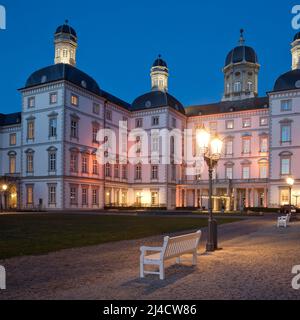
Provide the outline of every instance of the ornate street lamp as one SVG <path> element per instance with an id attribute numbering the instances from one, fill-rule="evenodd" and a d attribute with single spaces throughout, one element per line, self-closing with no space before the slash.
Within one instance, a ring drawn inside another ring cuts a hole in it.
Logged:
<path id="1" fill-rule="evenodd" d="M 5 192 L 7 191 L 8 187 L 6 184 L 3 184 L 1 187 L 0 197 L 1 207 L 1 212 L 2 212 L 4 208 L 5 210 Z M 2 192 L 3 194 L 3 200 L 2 197 Z"/>
<path id="2" fill-rule="evenodd" d="M 294 184 L 295 180 L 291 177 L 290 177 L 286 179 L 286 181 L 289 186 L 289 209 L 291 215 L 292 196 L 292 188 Z"/>
<path id="3" fill-rule="evenodd" d="M 209 179 L 209 201 L 208 205 L 209 209 L 208 232 L 208 238 L 206 248 L 207 252 L 211 252 L 215 251 L 218 247 L 217 242 L 217 221 L 213 217 L 212 193 L 213 187 L 212 185 L 213 171 L 217 164 L 221 156 L 223 142 L 216 134 L 213 138 L 206 130 L 204 126 L 196 131 L 196 140 L 201 152 L 203 155 L 208 167 Z"/>

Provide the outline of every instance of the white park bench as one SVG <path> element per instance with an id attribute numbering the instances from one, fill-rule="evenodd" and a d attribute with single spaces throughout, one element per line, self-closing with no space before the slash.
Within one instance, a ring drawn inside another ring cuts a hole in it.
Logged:
<path id="1" fill-rule="evenodd" d="M 288 214 L 285 216 L 278 217 L 277 227 L 279 228 L 281 227 L 285 227 L 285 229 L 288 225 L 290 221 L 291 215 L 292 214 Z"/>
<path id="2" fill-rule="evenodd" d="M 185 235 L 171 238 L 167 237 L 164 238 L 164 242 L 162 247 L 146 247 L 144 246 L 140 248 L 141 252 L 140 261 L 140 277 L 144 278 L 146 274 L 152 274 L 159 275 L 160 279 L 164 281 L 165 277 L 164 264 L 166 260 L 177 258 L 176 262 L 180 264 L 180 256 L 187 254 L 192 254 L 192 261 L 193 265 L 197 265 L 197 251 L 199 244 L 202 232 L 200 230 L 195 233 Z M 159 272 L 149 271 L 145 271 L 145 265 L 154 265 L 159 267 Z"/>

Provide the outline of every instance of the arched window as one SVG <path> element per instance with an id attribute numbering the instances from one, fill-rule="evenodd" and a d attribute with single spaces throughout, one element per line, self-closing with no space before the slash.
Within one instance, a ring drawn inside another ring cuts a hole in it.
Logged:
<path id="1" fill-rule="evenodd" d="M 236 93 L 241 92 L 241 82 L 239 81 L 237 82 L 235 82 L 234 85 L 234 92 Z"/>
<path id="2" fill-rule="evenodd" d="M 247 90 L 248 92 L 252 92 L 253 90 L 253 83 L 250 81 L 248 81 L 247 86 Z"/>

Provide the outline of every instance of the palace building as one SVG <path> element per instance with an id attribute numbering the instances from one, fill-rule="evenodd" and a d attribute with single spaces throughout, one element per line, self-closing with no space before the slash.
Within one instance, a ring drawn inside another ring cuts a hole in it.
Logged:
<path id="1" fill-rule="evenodd" d="M 109 149 L 110 139 L 106 135 L 103 142 L 98 140 L 99 129 L 111 129 L 119 138 L 119 122 L 127 123 L 128 132 L 139 128 L 147 132 L 163 129 L 174 130 L 196 129 L 204 125 L 211 133 L 217 133 L 224 140 L 222 156 L 214 173 L 213 190 L 214 209 L 239 210 L 245 207 L 277 207 L 290 201 L 289 187 L 285 178 L 292 176 L 295 180 L 291 201 L 295 205 L 300 194 L 300 169 L 297 164 L 300 154 L 300 148 L 297 128 L 300 128 L 300 32 L 296 35 L 292 43 L 292 70 L 280 76 L 271 91 L 265 96 L 258 96 L 259 60 L 254 48 L 246 47 L 242 29 L 238 45 L 227 54 L 224 66 L 224 93 L 221 101 L 206 105 L 184 106 L 169 92 L 169 71 L 167 63 L 159 56 L 151 67 L 151 89 L 129 103 L 103 90 L 94 79 L 76 67 L 77 39 L 76 32 L 67 22 L 56 30 L 54 38 L 55 50 L 54 64 L 32 73 L 28 78 L 23 88 L 19 90 L 22 97 L 21 113 L 0 115 L 0 187 L 2 208 L 21 209 L 77 209 L 88 210 L 109 207 L 161 207 L 171 209 L 178 207 L 208 207 L 208 174 L 206 168 L 198 175 L 190 175 L 185 162 L 178 164 L 172 160 L 168 165 L 159 161 L 143 164 L 142 160 L 132 163 L 122 161 L 120 154 L 115 154 L 116 162 L 100 164 L 96 155 L 100 144 L 105 143 Z M 149 150 L 159 152 L 161 144 L 159 136 L 151 135 Z M 117 145 L 128 151 L 127 136 L 125 140 L 117 139 Z M 182 153 L 186 152 L 185 140 L 182 139 Z M 136 149 L 138 159 L 140 151 Z"/>

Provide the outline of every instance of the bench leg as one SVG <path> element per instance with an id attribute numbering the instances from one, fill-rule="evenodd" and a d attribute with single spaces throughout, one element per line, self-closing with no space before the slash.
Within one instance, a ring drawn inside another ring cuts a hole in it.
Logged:
<path id="1" fill-rule="evenodd" d="M 159 271 L 160 275 L 159 274 L 160 280 L 164 280 L 165 278 L 165 276 L 164 263 L 162 262 L 159 267 Z"/>
<path id="2" fill-rule="evenodd" d="M 144 278 L 145 277 L 144 272 L 144 268 L 143 257 L 141 257 L 140 260 L 140 278 Z"/>
<path id="3" fill-rule="evenodd" d="M 197 265 L 197 251 L 195 251 L 193 255 L 193 257 L 192 262 L 194 266 Z"/>

